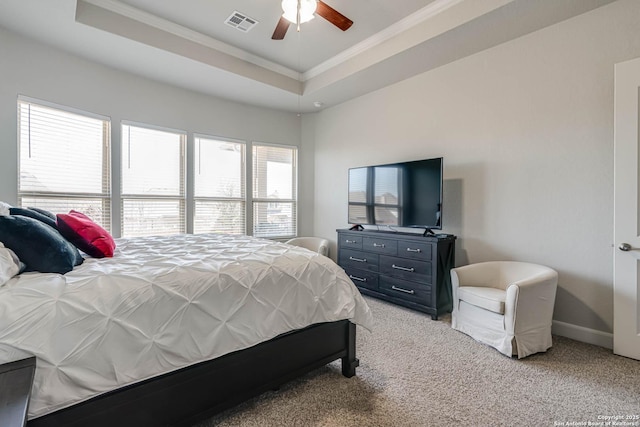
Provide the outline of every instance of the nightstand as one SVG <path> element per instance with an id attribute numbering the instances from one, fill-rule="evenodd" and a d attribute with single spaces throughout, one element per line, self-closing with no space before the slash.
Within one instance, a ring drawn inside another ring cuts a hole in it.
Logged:
<path id="1" fill-rule="evenodd" d="M 0 426 L 7 427 L 22 427 L 26 426 L 28 405 L 35 372 L 36 362 L 36 357 L 28 357 L 0 364 Z"/>

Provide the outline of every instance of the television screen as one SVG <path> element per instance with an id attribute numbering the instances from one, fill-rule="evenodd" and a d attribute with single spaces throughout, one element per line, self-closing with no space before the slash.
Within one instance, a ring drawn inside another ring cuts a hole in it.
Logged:
<path id="1" fill-rule="evenodd" d="M 420 227 L 430 229 L 442 229 L 442 200 L 443 158 L 434 158 L 422 160 L 390 164 L 353 168 L 349 170 L 348 205 L 349 224 L 409 227 Z"/>

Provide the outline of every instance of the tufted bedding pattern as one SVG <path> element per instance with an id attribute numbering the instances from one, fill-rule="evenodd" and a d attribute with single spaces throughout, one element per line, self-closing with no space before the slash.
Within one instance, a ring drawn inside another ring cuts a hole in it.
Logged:
<path id="1" fill-rule="evenodd" d="M 87 258 L 84 263 L 65 275 L 49 273 L 24 273 L 10 280 L 0 288 L 0 360 L 18 352 L 36 355 L 37 367 L 28 416 L 34 418 L 74 404 L 114 389 L 258 344 L 281 334 L 317 323 L 348 319 L 369 329 L 372 323 L 370 309 L 343 270 L 328 258 L 302 248 L 253 237 L 210 234 L 118 239 L 114 258 Z"/>

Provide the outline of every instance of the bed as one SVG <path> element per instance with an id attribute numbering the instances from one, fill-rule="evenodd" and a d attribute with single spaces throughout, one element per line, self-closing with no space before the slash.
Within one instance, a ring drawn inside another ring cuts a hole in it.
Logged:
<path id="1" fill-rule="evenodd" d="M 254 237 L 210 234 L 118 239 L 114 258 L 88 259 L 64 275 L 49 273 L 22 273 L 0 287 L 0 360 L 21 354 L 37 356 L 37 365 L 30 403 L 28 426 L 128 426 L 189 425 L 333 361 L 341 358 L 343 376 L 352 377 L 358 364 L 355 351 L 356 324 L 371 328 L 371 311 L 351 281 L 333 261 L 305 249 Z"/>

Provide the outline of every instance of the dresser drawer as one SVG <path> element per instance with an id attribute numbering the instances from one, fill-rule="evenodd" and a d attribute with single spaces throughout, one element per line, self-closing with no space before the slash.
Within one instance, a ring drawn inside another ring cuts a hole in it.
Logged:
<path id="1" fill-rule="evenodd" d="M 379 256 L 375 254 L 351 250 L 341 249 L 340 253 L 339 264 L 343 269 L 352 268 L 377 272 L 379 267 Z"/>
<path id="2" fill-rule="evenodd" d="M 432 266 L 430 262 L 420 261 L 411 259 L 386 256 L 380 255 L 380 273 L 390 276 L 412 281 L 420 282 L 424 284 L 431 284 L 432 280 Z"/>
<path id="3" fill-rule="evenodd" d="M 380 275 L 379 280 L 379 291 L 391 296 L 408 301 L 428 306 L 432 306 L 432 289 L 430 285 L 422 285 L 417 283 L 395 278 Z"/>
<path id="4" fill-rule="evenodd" d="M 349 277 L 356 286 L 361 287 L 367 288 L 373 290 L 378 290 L 378 273 L 369 271 L 347 268 L 345 271 Z"/>
<path id="5" fill-rule="evenodd" d="M 362 240 L 363 240 L 361 236 L 339 234 L 339 240 L 338 244 L 340 248 L 351 249 L 362 250 Z"/>
<path id="6" fill-rule="evenodd" d="M 428 243 L 421 242 L 405 241 L 398 241 L 398 250 L 397 255 L 401 257 L 414 259 L 419 260 L 427 261 L 431 261 L 432 253 L 432 244 Z"/>
<path id="7" fill-rule="evenodd" d="M 374 237 L 364 237 L 363 240 L 363 250 L 376 253 L 390 255 L 397 255 L 397 247 L 398 243 L 397 240 L 386 239 Z"/>

